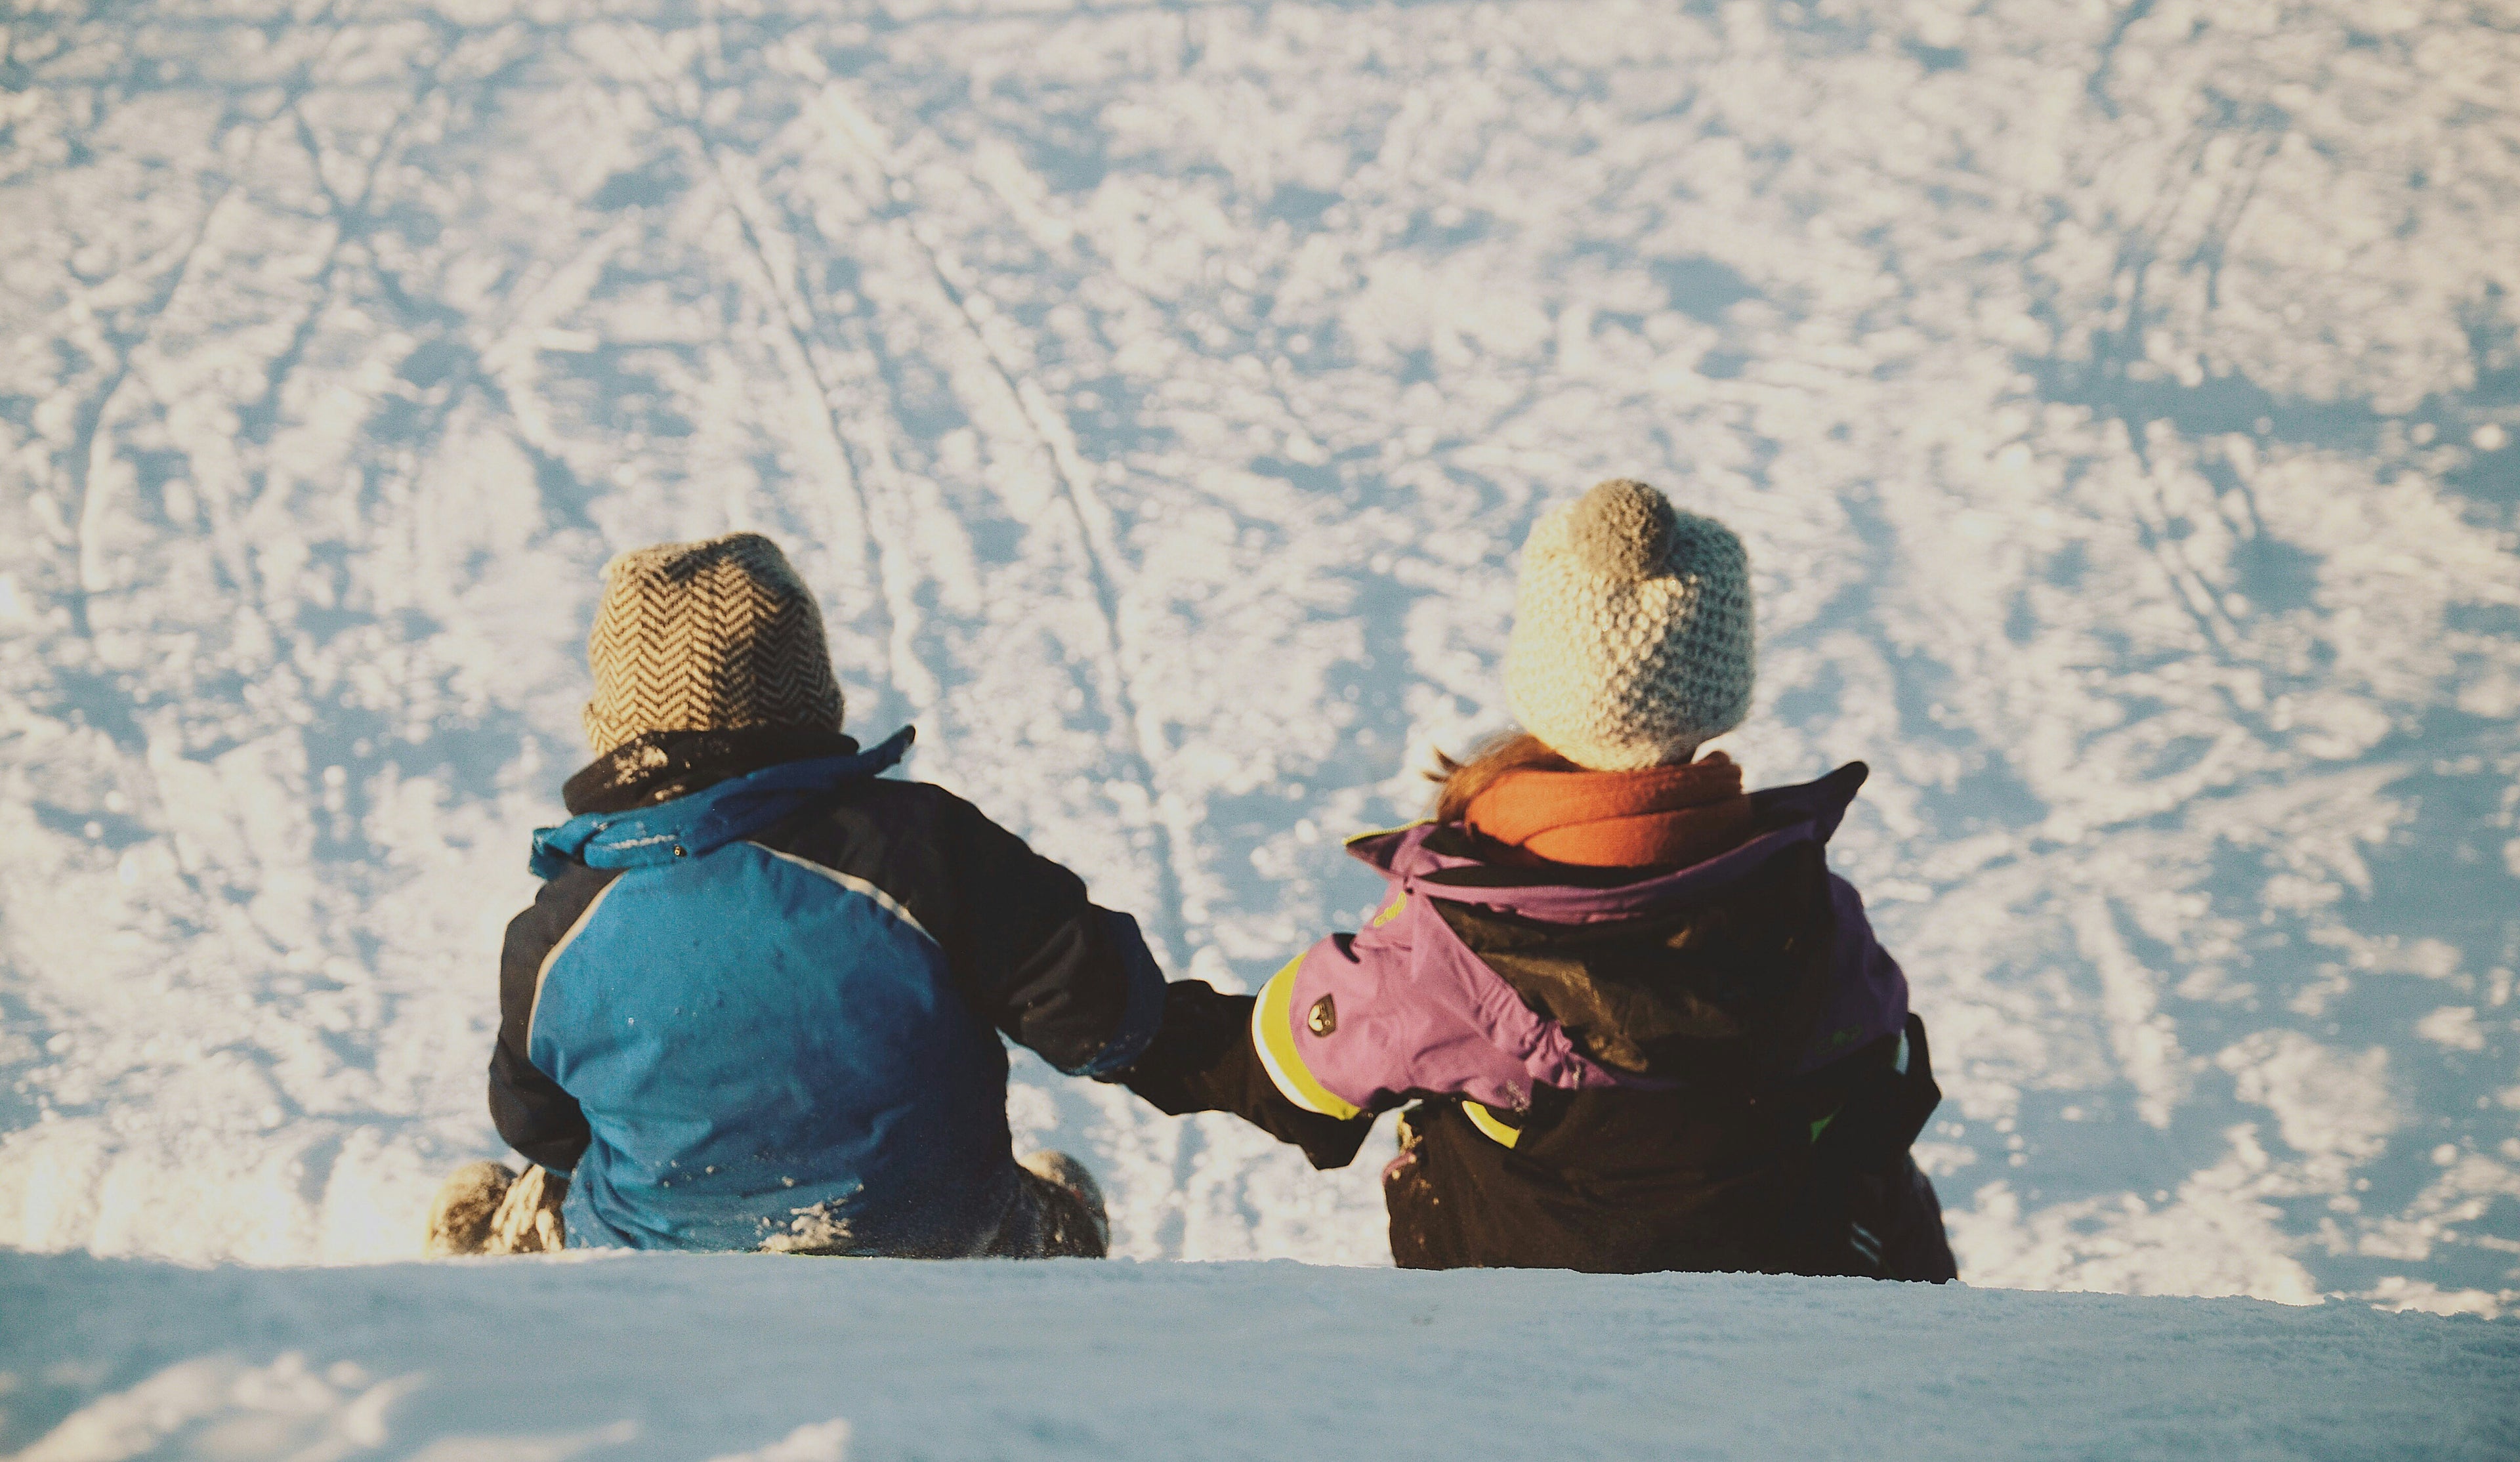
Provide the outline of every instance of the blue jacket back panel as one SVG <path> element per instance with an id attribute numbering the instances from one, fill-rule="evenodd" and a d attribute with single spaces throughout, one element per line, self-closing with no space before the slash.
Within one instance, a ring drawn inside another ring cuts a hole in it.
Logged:
<path id="1" fill-rule="evenodd" d="M 571 1246 L 753 1250 L 757 1247 L 945 1258 L 985 1252 L 1017 1193 L 1004 1105 L 1007 1064 L 994 1023 L 1068 1070 L 1101 1075 L 1136 1055 L 1160 1020 L 1160 979 L 1131 920 L 1092 907 L 1077 880 L 938 788 L 872 778 L 900 751 L 899 739 L 874 751 L 753 766 L 729 756 L 662 782 L 667 801 L 587 814 L 536 839 L 545 895 L 512 925 L 503 978 L 503 1030 L 492 1063 L 491 1109 L 512 1145 L 573 1178 L 563 1214 Z M 652 769 L 613 801 L 658 784 Z"/>

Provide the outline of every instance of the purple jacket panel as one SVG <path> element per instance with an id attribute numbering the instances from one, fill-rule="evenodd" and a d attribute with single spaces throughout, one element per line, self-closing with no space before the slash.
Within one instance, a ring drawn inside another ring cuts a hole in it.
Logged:
<path id="1" fill-rule="evenodd" d="M 1376 1111 L 1398 1106 L 1410 1090 L 1465 1095 L 1486 1105 L 1516 1112 L 1527 1108 L 1534 1084 L 1569 1088 L 1669 1085 L 1618 1076 L 1577 1052 L 1562 1026 L 1532 1011 L 1511 987 L 1464 945 L 1424 897 L 1412 897 L 1414 880 L 1395 878 L 1392 905 L 1360 934 L 1323 940 L 1283 976 L 1294 981 L 1288 1012 L 1297 1059 L 1322 1086 L 1358 1109 Z M 1317 1035 L 1307 1017 L 1327 997 L 1335 1016 L 1334 1033 Z"/>
<path id="2" fill-rule="evenodd" d="M 1454 933 L 1430 901 L 1448 899 L 1561 925 L 1613 921 L 1650 914 L 1676 901 L 1701 898 L 1755 872 L 1794 844 L 1828 841 L 1863 779 L 1861 768 L 1851 767 L 1815 782 L 1752 794 L 1764 821 L 1795 818 L 1714 859 L 1614 887 L 1549 884 L 1479 886 L 1439 881 L 1436 874 L 1484 865 L 1477 860 L 1428 850 L 1433 823 L 1357 839 L 1348 850 L 1387 877 L 1392 892 L 1373 923 L 1358 934 L 1324 940 L 1278 978 L 1293 980 L 1291 999 L 1282 1002 L 1296 1059 L 1325 1089 L 1359 1109 L 1386 1110 L 1412 1091 L 1463 1095 L 1491 1107 L 1517 1111 L 1528 1107 L 1532 1085 L 1666 1089 L 1674 1083 L 1613 1072 L 1579 1053 L 1559 1023 L 1540 1016 Z M 1905 1027 L 1909 996 L 1904 973 L 1873 936 L 1859 894 L 1846 880 L 1830 875 L 1834 938 L 1830 995 L 1798 1071 L 1808 1072 Z M 1335 1018 L 1328 1034 L 1316 1033 L 1308 1016 L 1319 1008 Z"/>

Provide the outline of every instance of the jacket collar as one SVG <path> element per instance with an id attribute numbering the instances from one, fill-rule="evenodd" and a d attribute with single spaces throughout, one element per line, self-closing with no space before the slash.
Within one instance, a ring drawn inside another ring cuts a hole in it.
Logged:
<path id="1" fill-rule="evenodd" d="M 914 740 L 914 728 L 906 727 L 871 750 L 782 762 L 710 783 L 698 791 L 649 806 L 620 811 L 591 811 L 558 826 L 535 830 L 530 866 L 537 877 L 553 878 L 574 866 L 623 868 L 666 863 L 681 857 L 699 857 L 774 823 L 847 783 L 874 776 L 897 764 Z"/>
<path id="2" fill-rule="evenodd" d="M 858 741 L 834 729 L 773 725 L 724 729 L 652 731 L 608 750 L 571 775 L 562 786 L 562 799 L 568 813 L 620 812 L 675 800 L 720 781 L 780 763 L 852 755 L 861 749 Z"/>

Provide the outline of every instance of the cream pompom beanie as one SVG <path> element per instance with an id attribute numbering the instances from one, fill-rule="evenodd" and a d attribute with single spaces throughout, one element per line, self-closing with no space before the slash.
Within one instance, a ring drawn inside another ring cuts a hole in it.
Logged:
<path id="1" fill-rule="evenodd" d="M 1602 771 L 1639 770 L 1684 759 L 1697 744 L 1740 725 L 1749 708 L 1754 675 L 1753 609 L 1746 554 L 1737 537 L 1718 521 L 1675 509 L 1661 493 L 1642 482 L 1613 478 L 1539 520 L 1526 543 L 1506 673 L 1508 700 L 1522 727 L 1581 768 Z"/>

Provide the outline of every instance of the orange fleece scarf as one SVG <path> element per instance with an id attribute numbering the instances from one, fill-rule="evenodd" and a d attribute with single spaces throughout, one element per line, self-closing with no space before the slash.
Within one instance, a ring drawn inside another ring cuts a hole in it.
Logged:
<path id="1" fill-rule="evenodd" d="M 1726 853 L 1748 838 L 1753 819 L 1740 769 L 1720 751 L 1694 763 L 1627 772 L 1519 770 L 1505 775 L 1471 801 L 1463 820 L 1473 831 L 1535 859 L 1581 866 L 1623 867 L 1681 866 Z"/>

